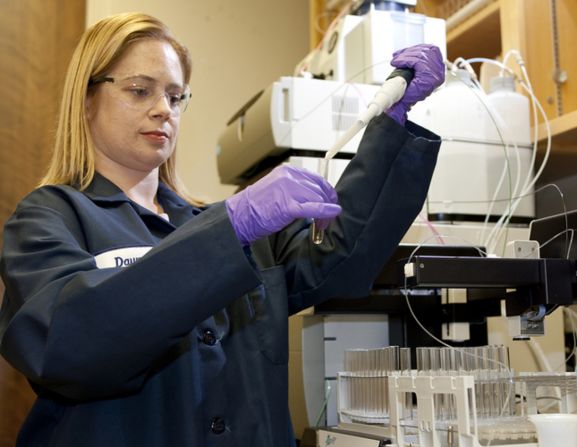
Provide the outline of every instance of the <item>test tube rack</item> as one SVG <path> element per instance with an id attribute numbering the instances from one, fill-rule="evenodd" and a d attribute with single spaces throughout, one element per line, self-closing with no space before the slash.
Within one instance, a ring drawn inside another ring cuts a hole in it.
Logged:
<path id="1" fill-rule="evenodd" d="M 553 394 L 549 408 L 558 413 L 566 413 L 570 410 L 568 400 L 577 395 L 577 375 L 573 373 L 523 373 L 515 375 L 509 369 L 505 375 L 502 368 L 508 369 L 508 353 L 493 363 L 493 371 L 487 362 L 475 363 L 480 370 L 466 372 L 450 362 L 444 362 L 448 369 L 436 368 L 436 362 L 420 362 L 427 368 L 410 369 L 410 353 L 408 348 L 388 347 L 374 350 L 353 350 L 345 354 L 345 371 L 338 374 L 338 395 L 339 426 L 392 439 L 396 447 L 480 447 L 484 446 L 531 447 L 537 445 L 535 428 L 526 416 L 538 413 L 537 401 Z M 472 358 L 479 357 L 479 353 L 494 353 L 495 347 L 481 347 L 476 351 L 469 351 L 464 357 Z"/>

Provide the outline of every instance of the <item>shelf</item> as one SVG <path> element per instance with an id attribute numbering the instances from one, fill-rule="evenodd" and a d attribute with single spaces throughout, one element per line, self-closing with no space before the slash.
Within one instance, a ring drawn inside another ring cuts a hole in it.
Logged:
<path id="1" fill-rule="evenodd" d="M 451 30 L 447 32 L 447 50 L 449 59 L 453 60 L 458 57 L 470 58 L 479 56 L 492 58 L 498 55 L 501 51 L 500 3 L 497 1 L 486 6 L 468 18 Z"/>
<path id="2" fill-rule="evenodd" d="M 573 111 L 555 119 L 550 120 L 550 125 L 552 140 L 552 144 L 556 151 L 556 152 L 565 150 L 574 152 L 577 147 L 577 111 Z M 546 129 L 544 124 L 540 124 L 538 128 L 538 139 L 540 147 L 544 147 L 546 138 Z"/>

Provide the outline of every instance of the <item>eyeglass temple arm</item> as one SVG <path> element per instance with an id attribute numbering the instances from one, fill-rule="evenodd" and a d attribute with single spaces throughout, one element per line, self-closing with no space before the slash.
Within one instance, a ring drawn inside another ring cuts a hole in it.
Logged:
<path id="1" fill-rule="evenodd" d="M 108 82 L 112 83 L 114 82 L 114 78 L 105 76 L 101 76 L 99 77 L 91 78 L 88 84 L 89 86 L 101 83 Z"/>

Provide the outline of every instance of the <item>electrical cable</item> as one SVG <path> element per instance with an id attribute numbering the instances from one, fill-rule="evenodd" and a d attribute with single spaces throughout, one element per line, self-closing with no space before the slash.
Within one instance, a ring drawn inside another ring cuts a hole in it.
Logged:
<path id="1" fill-rule="evenodd" d="M 474 83 L 478 89 L 471 89 L 476 95 L 487 111 L 504 146 L 505 163 L 502 174 L 493 194 L 493 199 L 496 199 L 502 186 L 506 173 L 508 174 L 509 184 L 509 197 L 514 196 L 518 194 L 519 184 L 521 177 L 520 151 L 515 141 L 512 142 L 515 149 L 517 172 L 515 188 L 512 188 L 511 183 L 510 163 L 508 156 L 509 138 L 505 139 L 503 136 L 503 129 L 508 133 L 508 128 L 503 121 L 500 115 L 486 99 L 486 94 L 482 95 L 478 92 L 484 92 L 468 60 L 461 58 L 457 58 L 453 65 L 463 67 L 469 72 Z M 480 236 L 483 238 L 494 204 L 492 202 L 485 219 L 483 231 Z M 483 243 L 492 251 L 495 251 L 496 245 L 490 245 L 488 240 Z M 506 237 L 504 237 L 503 254 L 505 249 Z M 509 209 L 512 209 L 512 202 L 509 202 Z M 530 176 L 531 168 L 528 173 Z"/>
<path id="2" fill-rule="evenodd" d="M 443 246 L 445 243 L 441 235 L 435 227 L 428 219 L 427 217 L 422 214 L 424 213 L 419 213 L 418 217 L 427 227 L 436 238 L 438 243 Z"/>
<path id="3" fill-rule="evenodd" d="M 513 197 L 513 200 L 535 195 L 548 188 L 553 188 L 558 192 L 561 199 L 561 203 L 563 208 L 563 212 L 557 215 L 548 217 L 564 216 L 565 225 L 565 229 L 555 235 L 545 242 L 540 245 L 541 248 L 546 246 L 559 236 L 565 234 L 566 236 L 566 253 L 565 258 L 569 259 L 574 237 L 574 230 L 569 228 L 568 213 L 564 195 L 560 188 L 555 184 L 551 183 L 551 184 L 544 185 L 529 193 L 519 196 Z M 480 200 L 476 201 L 455 201 L 452 203 L 487 203 L 490 201 L 484 200 Z M 509 199 L 496 199 L 495 202 L 504 201 L 509 201 Z M 433 201 L 429 203 L 443 203 L 441 202 Z"/>
<path id="4" fill-rule="evenodd" d="M 517 62 L 521 69 L 525 81 L 519 79 L 516 75 L 510 68 L 499 62 L 491 59 L 480 58 L 468 59 L 469 62 L 485 62 L 494 64 L 513 75 L 514 77 L 531 98 L 533 106 L 540 111 L 544 121 L 547 139 L 545 154 L 537 173 L 533 177 L 532 181 L 525 184 L 521 192 L 524 195 L 528 189 L 533 187 L 538 179 L 541 175 L 547 163 L 551 150 L 551 133 L 549 121 L 540 103 L 535 96 L 523 61 L 518 52 L 510 54 L 517 55 Z M 499 232 L 499 228 L 507 225 L 514 211 L 520 202 L 516 201 L 513 205 L 508 214 L 504 214 L 494 227 L 485 245 L 490 246 L 495 246 L 489 244 L 492 239 L 498 240 Z M 534 111 L 534 120 L 535 124 L 534 129 L 534 154 L 536 154 L 537 140 L 537 122 Z"/>
<path id="5" fill-rule="evenodd" d="M 493 105 L 488 102 L 488 97 L 484 91 L 477 78 L 476 74 L 469 63 L 464 58 L 458 58 L 452 63 L 447 61 L 447 65 L 449 69 L 449 73 L 458 78 L 465 86 L 469 87 L 472 92 L 483 106 L 491 120 L 502 144 L 505 161 L 501 175 L 493 194 L 492 200 L 488 202 L 490 205 L 485 217 L 483 229 L 480 235 L 481 241 L 488 224 L 497 197 L 502 187 L 505 178 L 508 178 L 509 188 L 509 202 L 511 196 L 517 195 L 521 176 L 521 172 L 520 151 L 515 141 L 511 141 L 515 150 L 517 171 L 515 188 L 512 188 L 509 156 L 508 151 L 510 143 L 510 138 L 504 139 L 504 130 L 508 136 L 508 128 L 500 115 Z M 463 69 L 470 75 L 469 79 L 475 88 L 456 75 L 455 71 L 460 68 Z"/>
<path id="6" fill-rule="evenodd" d="M 520 199 L 528 197 L 533 196 L 547 188 L 552 187 L 556 188 L 560 193 L 561 197 L 564 197 L 559 187 L 555 184 L 551 183 L 540 187 L 533 191 L 525 194 L 512 197 L 514 199 Z M 464 204 L 487 203 L 493 201 L 491 200 L 456 200 L 451 203 Z M 510 200 L 509 199 L 495 199 L 495 202 L 507 202 Z M 431 201 L 428 203 L 436 204 L 440 204 L 445 202 L 440 200 L 438 201 Z M 566 211 L 564 214 L 568 213 Z"/>
<path id="7" fill-rule="evenodd" d="M 473 58 L 465 60 L 468 63 L 487 63 L 495 65 L 500 68 L 500 76 L 503 77 L 505 70 L 515 81 L 519 81 L 518 77 L 513 70 L 506 66 L 506 62 L 512 53 L 520 53 L 516 50 L 511 50 L 506 53 L 503 63 L 501 63 L 495 60 L 486 58 Z M 531 161 L 528 171 L 528 179 L 533 171 L 535 166 L 537 150 L 537 141 L 538 137 L 536 124 L 534 127 L 533 149 Z M 533 118 L 534 123 L 538 122 L 537 108 L 533 99 L 531 102 Z M 527 75 L 526 77 L 530 85 L 530 82 Z M 526 70 L 523 75 L 526 76 Z M 532 87 L 530 89 L 532 92 Z"/>
<path id="8" fill-rule="evenodd" d="M 456 59 L 455 63 L 463 65 L 467 71 L 474 75 L 474 71 L 469 63 L 478 62 L 489 62 L 499 66 L 502 73 L 506 72 L 513 75 L 515 79 L 531 97 L 534 120 L 538 110 L 543 116 L 547 132 L 547 147 L 544 159 L 532 181 L 530 175 L 533 169 L 529 169 L 528 175 L 521 189 L 521 194 L 517 193 L 520 179 L 520 167 L 518 147 L 516 145 L 517 173 L 514 189 L 511 183 L 511 175 L 507 167 L 509 163 L 507 156 L 503 172 L 494 196 L 495 199 L 505 177 L 505 172 L 509 172 L 509 192 L 511 197 L 523 197 L 528 190 L 533 186 L 543 171 L 550 153 L 550 129 L 546 115 L 532 91 L 532 87 L 525 68 L 524 63 L 518 52 L 512 50 L 506 54 L 507 59 L 514 55 L 523 73 L 524 81 L 519 79 L 511 69 L 498 61 L 482 58 L 465 59 L 461 58 Z M 505 237 L 502 244 L 506 244 L 506 233 L 508 229 L 508 224 L 521 199 L 515 201 L 509 203 L 508 209 L 495 224 L 485 241 L 481 241 L 490 251 L 494 252 L 497 245 L 503 236 L 505 230 Z M 364 68 L 349 79 L 353 79 L 375 66 L 384 63 L 380 61 Z M 534 138 L 535 144 L 531 164 L 532 168 L 535 163 L 537 138 Z M 317 106 L 312 108 L 310 112 L 306 113 L 301 119 L 307 116 L 320 106 L 325 101 L 321 101 Z M 498 130 L 502 143 L 506 146 L 502 132 Z M 345 11 L 354 2 L 349 2 L 341 11 Z M 480 88 L 476 75 L 471 79 Z M 335 94 L 338 88 L 334 92 L 327 96 L 327 100 Z M 485 219 L 486 225 L 488 224 L 489 211 Z M 493 115 L 492 119 L 497 127 L 497 120 Z M 498 200 L 492 200 L 491 209 Z M 299 122 L 291 122 L 291 128 Z M 488 108 L 480 95 L 479 99 Z M 448 62 L 449 67 L 456 65 Z M 321 172 L 327 167 L 321 166 Z M 479 95 L 480 89 L 474 93 Z M 287 136 L 291 133 L 287 131 Z"/>
<path id="9" fill-rule="evenodd" d="M 569 234 L 571 235 L 568 243 L 567 248 L 566 259 L 569 259 L 570 249 L 573 242 L 574 233 L 574 229 L 565 229 L 553 236 L 545 242 L 540 245 L 540 249 L 544 247 L 560 236 Z"/>
<path id="10" fill-rule="evenodd" d="M 513 142 L 517 159 L 517 174 L 515 188 L 511 189 L 511 175 L 509 171 L 508 145 L 502 134 L 501 127 L 508 131 L 508 127 L 502 125 L 504 124 L 498 112 L 492 110 L 487 104 L 484 98 L 475 91 L 476 94 L 487 110 L 495 126 L 504 147 L 504 152 L 506 161 L 500 178 L 495 189 L 493 196 L 493 200 L 495 200 L 502 186 L 506 173 L 509 173 L 509 193 L 510 197 L 518 194 L 519 181 L 521 176 L 520 167 L 520 151 L 515 142 Z M 470 64 L 470 60 L 466 60 L 462 58 L 456 58 L 454 65 L 463 67 L 469 72 L 479 91 L 484 92 L 477 78 L 475 73 Z M 483 230 L 480 236 L 482 238 L 487 227 L 490 215 L 491 215 L 494 204 L 492 202 L 485 219 Z M 531 170 L 530 168 L 527 175 L 530 175 Z M 494 251 L 494 247 L 490 247 L 492 251 Z M 498 120 L 501 124 L 497 124 Z M 511 204 L 510 202 L 509 208 L 511 208 Z M 484 245 L 488 245 L 487 241 Z"/>
<path id="11" fill-rule="evenodd" d="M 544 352 L 539 344 L 538 345 L 532 337 L 531 339 L 524 341 L 530 349 L 534 356 L 538 366 L 539 370 L 546 372 L 552 372 L 553 369 L 549 361 Z"/>
<path id="12" fill-rule="evenodd" d="M 485 225 L 487 225 L 497 196 L 501 188 L 506 175 L 508 174 L 509 184 L 509 191 L 510 195 L 515 195 L 517 192 L 517 184 L 513 191 L 511 187 L 511 180 L 510 165 L 508 155 L 508 142 L 506 142 L 503 136 L 502 127 L 504 124 L 500 116 L 486 100 L 486 96 L 472 69 L 467 70 L 471 75 L 471 79 L 478 90 L 471 89 L 485 108 L 493 122 L 495 128 L 504 147 L 505 162 L 501 176 L 498 182 L 493 195 L 493 199 L 489 201 L 490 207 L 486 214 Z M 517 160 L 517 169 L 518 173 L 517 180 L 520 176 L 520 155 L 519 150 L 515 142 L 513 143 L 516 150 Z M 484 96 L 479 93 L 482 92 Z"/>

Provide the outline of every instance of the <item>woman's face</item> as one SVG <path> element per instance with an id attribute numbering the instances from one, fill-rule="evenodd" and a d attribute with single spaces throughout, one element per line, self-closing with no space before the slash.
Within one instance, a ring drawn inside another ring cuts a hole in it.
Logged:
<path id="1" fill-rule="evenodd" d="M 167 160 L 174 150 L 179 126 L 180 114 L 178 102 L 185 89 L 182 68 L 177 54 L 170 44 L 156 40 L 144 40 L 133 43 L 114 68 L 102 78 L 96 80 L 93 90 L 89 92 L 87 100 L 87 116 L 95 148 L 95 162 L 96 170 L 106 176 L 107 172 L 121 172 L 136 171 L 146 174 L 154 170 Z"/>

